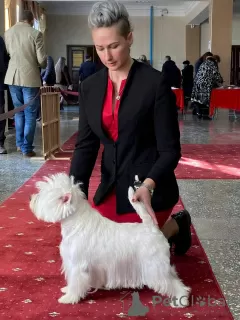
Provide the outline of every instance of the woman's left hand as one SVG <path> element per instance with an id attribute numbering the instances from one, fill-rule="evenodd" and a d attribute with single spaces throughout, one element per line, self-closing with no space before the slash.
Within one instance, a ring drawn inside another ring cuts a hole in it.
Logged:
<path id="1" fill-rule="evenodd" d="M 146 209 L 156 225 L 158 225 L 158 222 L 154 211 L 151 205 L 151 196 L 149 191 L 146 187 L 142 186 L 139 188 L 138 188 L 134 194 L 133 198 L 133 202 L 139 201 L 143 203 L 145 205 Z"/>

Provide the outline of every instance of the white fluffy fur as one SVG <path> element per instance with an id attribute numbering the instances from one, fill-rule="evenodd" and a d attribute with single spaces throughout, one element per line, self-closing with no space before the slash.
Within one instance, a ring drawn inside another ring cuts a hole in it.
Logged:
<path id="1" fill-rule="evenodd" d="M 48 222 L 61 222 L 62 240 L 60 246 L 60 252 L 62 259 L 62 268 L 68 285 L 60 290 L 65 294 L 59 299 L 60 303 L 73 304 L 84 298 L 92 287 L 96 289 L 103 287 L 108 289 L 125 288 L 139 289 L 146 286 L 158 293 L 174 298 L 176 302 L 171 305 L 180 307 L 188 304 L 190 288 L 186 287 L 179 278 L 174 268 L 170 264 L 170 255 L 168 241 L 154 223 L 141 202 L 132 202 L 134 191 L 129 187 L 128 197 L 133 207 L 142 219 L 142 223 L 116 223 L 104 217 L 97 211 L 93 209 L 80 189 L 79 184 L 74 184 L 73 179 L 64 173 L 60 173 L 50 177 L 45 177 L 45 181 L 37 182 L 39 192 L 31 197 L 30 208 L 38 219 Z M 181 303 L 175 303 L 181 299 Z"/>

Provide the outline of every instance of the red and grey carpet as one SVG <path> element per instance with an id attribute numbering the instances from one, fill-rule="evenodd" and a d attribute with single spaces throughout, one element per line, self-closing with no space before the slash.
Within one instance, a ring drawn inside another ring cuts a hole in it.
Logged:
<path id="1" fill-rule="evenodd" d="M 131 294 L 133 290 L 122 290 L 106 291 L 100 290 L 94 294 L 90 295 L 83 301 L 75 305 L 60 305 L 57 300 L 61 295 L 60 289 L 65 285 L 64 278 L 60 273 L 61 264 L 58 246 L 61 239 L 59 225 L 40 222 L 34 217 L 29 208 L 29 195 L 35 191 L 34 183 L 45 175 L 53 174 L 60 171 L 68 172 L 69 162 L 59 160 L 45 162 L 40 170 L 0 206 L 0 252 L 1 256 L 0 271 L 0 320 L 10 319 L 17 320 L 42 320 L 54 318 L 65 320 L 77 319 L 82 320 L 90 319 L 107 320 L 124 318 L 129 319 L 157 320 L 158 319 L 173 320 L 194 319 L 198 320 L 233 319 L 219 286 L 213 273 L 205 253 L 193 227 L 192 232 L 193 245 L 185 257 L 173 257 L 172 260 L 180 276 L 185 283 L 192 288 L 191 303 L 189 307 L 181 309 L 175 309 L 161 303 L 153 306 L 153 297 L 157 295 L 147 288 L 139 291 L 140 301 L 148 308 L 148 312 L 145 316 L 133 317 L 128 316 L 128 310 L 131 305 Z M 91 182 L 90 190 L 91 198 L 99 178 L 97 166 Z M 184 207 L 181 200 L 173 210 L 178 211 Z"/>
<path id="2" fill-rule="evenodd" d="M 182 157 L 175 172 L 177 179 L 240 179 L 240 144 L 223 144 L 219 145 L 215 144 L 182 144 Z M 69 140 L 64 143 L 62 149 L 67 153 L 59 153 L 58 157 L 67 156 L 71 157 L 71 151 L 74 150 L 77 134 L 76 132 Z"/>

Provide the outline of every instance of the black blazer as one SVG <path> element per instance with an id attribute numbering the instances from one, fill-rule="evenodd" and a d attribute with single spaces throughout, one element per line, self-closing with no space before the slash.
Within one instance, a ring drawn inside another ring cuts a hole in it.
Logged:
<path id="1" fill-rule="evenodd" d="M 107 86 L 108 72 L 106 67 L 81 83 L 80 97 L 79 132 L 69 174 L 74 176 L 77 182 L 83 182 L 83 191 L 88 195 L 89 180 L 94 166 L 101 142 L 104 146 L 101 164 L 101 182 L 94 196 L 94 204 L 99 205 L 111 191 L 116 188 L 117 206 L 117 214 L 135 212 L 128 200 L 128 187 L 133 185 L 135 174 L 142 180 L 149 177 L 157 183 L 152 200 L 153 210 L 158 211 L 170 208 L 178 202 L 179 192 L 174 172 L 180 158 L 180 138 L 175 95 L 160 72 L 142 63 L 134 61 L 128 76 L 122 96 L 119 110 L 118 127 L 118 140 L 115 142 L 109 138 L 102 126 L 101 118 L 104 99 Z"/>

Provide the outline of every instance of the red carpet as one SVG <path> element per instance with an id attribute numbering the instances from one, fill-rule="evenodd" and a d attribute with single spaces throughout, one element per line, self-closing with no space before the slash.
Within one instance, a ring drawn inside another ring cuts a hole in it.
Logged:
<path id="1" fill-rule="evenodd" d="M 223 144 L 219 145 L 191 144 L 182 144 L 182 157 L 176 170 L 176 175 L 178 179 L 240 179 L 240 144 Z M 62 149 L 65 151 L 70 150 L 74 150 L 77 133 L 76 133 L 68 139 L 63 145 Z M 59 153 L 57 157 L 71 156 L 71 153 Z"/>
<path id="2" fill-rule="evenodd" d="M 63 151 L 74 150 L 77 136 L 78 133 L 77 132 L 75 133 L 62 145 L 62 149 Z"/>
<path id="3" fill-rule="evenodd" d="M 192 288 L 192 306 L 182 309 L 176 309 L 158 304 L 154 308 L 151 302 L 155 293 L 147 289 L 139 291 L 141 302 L 150 309 L 145 317 L 129 317 L 125 315 L 131 304 L 131 294 L 127 295 L 124 300 L 124 309 L 122 299 L 128 292 L 127 290 L 101 291 L 89 296 L 83 301 L 76 305 L 64 305 L 58 304 L 57 299 L 61 296 L 60 289 L 65 285 L 64 278 L 60 273 L 61 263 L 58 248 L 60 241 L 60 226 L 38 222 L 28 208 L 29 195 L 33 193 L 36 180 L 41 179 L 45 175 L 62 171 L 68 171 L 69 161 L 52 160 L 46 162 L 40 170 L 8 199 L 0 207 L 0 251 L 1 255 L 0 274 L 0 319 L 29 320 L 42 320 L 54 318 L 65 320 L 70 320 L 74 319 L 83 320 L 89 319 L 108 320 L 124 318 L 129 319 L 147 319 L 151 320 L 158 319 L 172 320 L 191 319 L 205 320 L 224 319 L 233 319 L 209 264 L 208 260 L 193 228 L 193 246 L 185 257 L 173 257 L 173 261 L 180 276 L 186 284 Z M 96 167 L 91 183 L 90 189 L 91 197 L 96 187 L 99 177 Z M 178 211 L 184 207 L 181 202 L 175 207 L 174 211 Z"/>
<path id="4" fill-rule="evenodd" d="M 182 144 L 182 157 L 176 170 L 176 175 L 178 179 L 240 179 L 240 145 L 238 144 L 215 145 L 193 144 Z"/>

